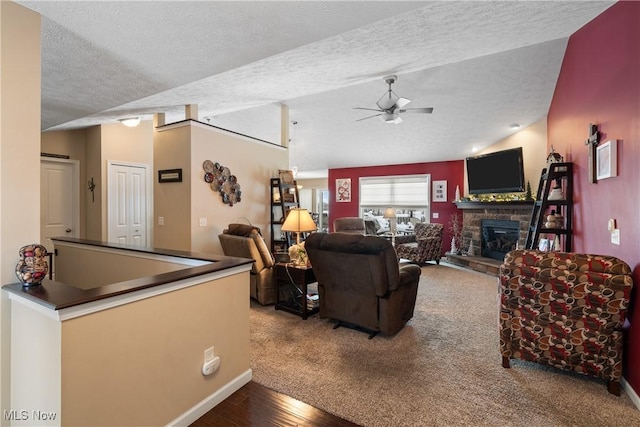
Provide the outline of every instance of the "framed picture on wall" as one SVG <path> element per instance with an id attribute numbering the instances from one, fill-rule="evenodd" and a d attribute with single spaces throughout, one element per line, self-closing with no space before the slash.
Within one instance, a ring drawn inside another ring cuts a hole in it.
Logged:
<path id="1" fill-rule="evenodd" d="M 597 180 L 613 177 L 617 176 L 617 140 L 610 140 L 597 146 L 596 150 Z"/>
<path id="2" fill-rule="evenodd" d="M 432 194 L 433 192 L 432 198 L 433 202 L 447 202 L 447 180 L 442 180 L 440 181 L 433 181 L 432 190 Z"/>
<path id="3" fill-rule="evenodd" d="M 336 179 L 336 202 L 351 202 L 351 178 L 344 178 L 342 179 Z"/>

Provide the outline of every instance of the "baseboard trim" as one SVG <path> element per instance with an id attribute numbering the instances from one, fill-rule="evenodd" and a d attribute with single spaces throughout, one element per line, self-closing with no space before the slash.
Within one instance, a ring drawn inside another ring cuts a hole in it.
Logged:
<path id="1" fill-rule="evenodd" d="M 206 413 L 231 395 L 236 391 L 252 380 L 252 370 L 249 369 L 238 376 L 214 393 L 207 397 L 191 408 L 167 424 L 167 426 L 188 426 L 194 422 Z"/>
<path id="2" fill-rule="evenodd" d="M 636 392 L 631 386 L 625 379 L 623 376 L 621 379 L 621 383 L 622 387 L 630 398 L 636 407 L 640 410 L 640 398 Z"/>

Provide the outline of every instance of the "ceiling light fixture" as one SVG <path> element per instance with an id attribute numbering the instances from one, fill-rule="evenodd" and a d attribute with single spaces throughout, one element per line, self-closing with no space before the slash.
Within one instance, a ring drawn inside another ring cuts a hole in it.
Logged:
<path id="1" fill-rule="evenodd" d="M 402 122 L 402 120 L 397 113 L 389 113 L 388 112 L 381 114 L 381 116 L 382 120 L 386 123 L 391 123 L 396 124 Z"/>
<path id="2" fill-rule="evenodd" d="M 137 127 L 141 120 L 141 117 L 130 117 L 128 118 L 118 119 L 122 124 L 128 127 Z"/>

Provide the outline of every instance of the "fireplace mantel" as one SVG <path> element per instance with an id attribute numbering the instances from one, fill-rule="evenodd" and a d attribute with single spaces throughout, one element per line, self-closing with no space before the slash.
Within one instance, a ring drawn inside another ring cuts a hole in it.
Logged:
<path id="1" fill-rule="evenodd" d="M 459 209 L 523 209 L 532 210 L 534 203 L 534 201 L 458 201 L 454 202 Z"/>

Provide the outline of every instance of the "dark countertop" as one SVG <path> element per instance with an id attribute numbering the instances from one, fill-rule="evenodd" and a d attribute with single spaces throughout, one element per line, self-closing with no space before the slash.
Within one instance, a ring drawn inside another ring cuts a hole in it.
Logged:
<path id="1" fill-rule="evenodd" d="M 54 242 L 58 241 L 76 244 L 94 246 L 111 249 L 169 256 L 211 262 L 211 263 L 194 267 L 188 266 L 180 270 L 130 280 L 111 284 L 96 288 L 84 290 L 63 283 L 45 279 L 41 285 L 26 287 L 19 283 L 4 285 L 2 289 L 54 310 L 59 310 L 153 287 L 206 274 L 217 272 L 252 263 L 251 259 L 240 258 L 217 255 L 179 251 L 157 248 L 141 247 L 89 240 L 72 238 L 51 238 Z"/>

